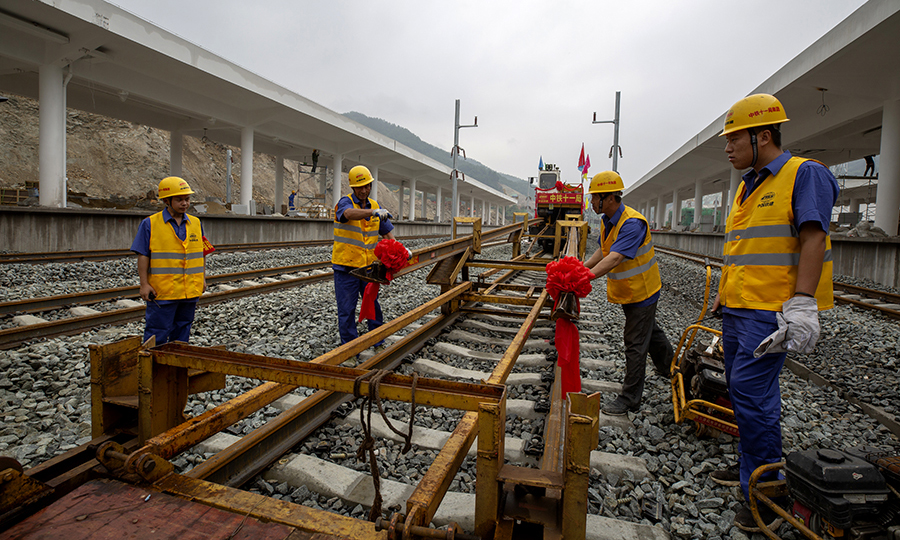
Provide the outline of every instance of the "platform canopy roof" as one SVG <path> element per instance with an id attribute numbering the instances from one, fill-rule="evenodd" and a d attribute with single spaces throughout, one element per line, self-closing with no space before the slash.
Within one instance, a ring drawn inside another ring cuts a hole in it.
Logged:
<path id="1" fill-rule="evenodd" d="M 900 2 L 893 0 L 870 0 L 748 94 L 767 93 L 775 95 L 782 103 L 790 119 L 783 127 L 783 147 L 797 156 L 816 159 L 829 166 L 880 153 L 880 145 L 883 103 L 900 98 Z M 649 201 L 652 206 L 661 194 L 666 202 L 671 202 L 671 195 L 676 188 L 684 199 L 694 198 L 695 181 L 702 180 L 704 194 L 721 192 L 730 180 L 731 166 L 724 152 L 725 141 L 717 135 L 722 132 L 725 112 L 624 192 L 629 204 L 636 205 Z M 819 113 L 823 98 L 821 89 L 826 89 L 824 98 L 829 110 L 823 115 Z"/>
<path id="2" fill-rule="evenodd" d="M 330 166 L 328 157 L 341 154 L 345 168 L 358 164 L 379 167 L 379 180 L 396 185 L 416 177 L 419 191 L 426 185 L 449 187 L 451 168 L 289 90 L 118 7 L 100 0 L 0 0 L 0 90 L 38 99 L 39 70 L 44 64 L 66 67 L 68 107 L 197 137 L 206 137 L 220 143 L 240 147 L 242 127 L 254 128 L 254 151 L 303 161 L 315 148 L 320 150 L 320 163 Z M 501 205 L 514 204 L 514 199 L 468 176 L 458 192 Z"/>

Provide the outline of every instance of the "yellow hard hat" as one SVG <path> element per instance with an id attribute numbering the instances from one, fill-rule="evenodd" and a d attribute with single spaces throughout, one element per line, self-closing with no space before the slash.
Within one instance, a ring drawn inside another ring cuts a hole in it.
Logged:
<path id="1" fill-rule="evenodd" d="M 768 94 L 755 94 L 746 97 L 735 103 L 726 114 L 724 124 L 724 131 L 718 136 L 723 136 L 733 132 L 754 127 L 778 124 L 789 121 L 782 105 L 778 99 Z"/>
<path id="2" fill-rule="evenodd" d="M 624 190 L 624 184 L 619 174 L 613 171 L 605 171 L 597 174 L 593 177 L 590 184 L 588 193 L 610 193 Z"/>
<path id="3" fill-rule="evenodd" d="M 362 187 L 373 182 L 373 178 L 368 168 L 364 166 L 359 165 L 352 168 L 348 173 L 349 184 L 351 188 Z"/>
<path id="4" fill-rule="evenodd" d="M 174 176 L 169 176 L 160 181 L 158 190 L 159 192 L 159 199 L 163 199 L 175 196 L 191 194 L 195 193 L 184 179 Z"/>

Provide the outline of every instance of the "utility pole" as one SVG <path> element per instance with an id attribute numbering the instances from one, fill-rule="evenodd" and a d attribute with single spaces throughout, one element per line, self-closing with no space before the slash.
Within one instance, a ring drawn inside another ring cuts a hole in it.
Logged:
<path id="1" fill-rule="evenodd" d="M 618 143 L 619 135 L 620 113 L 620 97 L 621 91 L 616 91 L 615 116 L 613 120 L 601 121 L 596 120 L 598 114 L 594 111 L 592 124 L 610 123 L 614 124 L 614 141 L 610 151 L 610 157 L 612 157 L 612 170 L 617 173 L 617 158 L 622 155 L 621 148 Z"/>
<path id="2" fill-rule="evenodd" d="M 459 128 L 477 127 L 477 115 L 472 125 L 460 125 L 460 99 L 455 99 L 455 116 L 454 139 L 454 144 L 451 150 L 452 164 L 451 180 L 452 184 L 452 194 L 451 198 L 452 202 L 451 215 L 451 219 L 457 217 L 459 205 L 458 200 L 458 192 L 457 185 L 459 173 L 457 166 L 457 156 L 461 150 L 465 159 L 465 151 L 459 147 Z"/>

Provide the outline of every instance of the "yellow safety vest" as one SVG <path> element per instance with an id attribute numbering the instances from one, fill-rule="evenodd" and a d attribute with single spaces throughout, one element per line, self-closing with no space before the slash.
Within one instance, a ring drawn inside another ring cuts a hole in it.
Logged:
<path id="1" fill-rule="evenodd" d="M 624 209 L 616 225 L 604 239 L 604 233 L 605 224 L 601 219 L 601 248 L 604 257 L 608 256 L 622 226 L 629 219 L 640 219 L 646 227 L 646 236 L 633 259 L 626 259 L 606 274 L 607 280 L 607 294 L 609 303 L 630 304 L 645 300 L 653 295 L 661 289 L 661 280 L 647 220 L 642 214 L 624 204 Z"/>
<path id="2" fill-rule="evenodd" d="M 741 202 L 746 186 L 742 183 L 737 193 L 727 220 L 724 256 L 719 292 L 722 304 L 730 308 L 742 308 L 781 312 L 783 303 L 794 295 L 796 285 L 800 252 L 799 233 L 794 224 L 792 197 L 797 170 L 807 159 L 791 157 L 776 175 L 768 177 Z M 819 311 L 833 308 L 832 263 L 833 259 L 830 237 L 826 231 L 825 255 L 821 274 L 815 294 Z"/>
<path id="3" fill-rule="evenodd" d="M 204 273 L 205 269 L 204 262 L 201 222 L 196 216 L 185 216 L 190 219 L 186 225 L 186 234 L 184 242 L 177 237 L 172 226 L 165 222 L 162 211 L 150 216 L 150 264 L 148 280 L 151 286 L 155 289 L 158 300 L 175 300 L 197 298 L 203 293 Z"/>
<path id="4" fill-rule="evenodd" d="M 366 220 L 350 220 L 342 224 L 337 217 L 338 204 L 335 204 L 335 217 L 333 225 L 333 236 L 334 240 L 332 256 L 332 263 L 345 266 L 357 268 L 367 266 L 377 261 L 374 253 L 374 249 L 378 242 L 380 223 L 380 219 L 374 216 Z M 372 210 L 378 209 L 380 205 L 373 199 L 369 197 L 368 201 Z M 354 209 L 363 208 L 354 201 L 351 193 L 349 197 Z"/>

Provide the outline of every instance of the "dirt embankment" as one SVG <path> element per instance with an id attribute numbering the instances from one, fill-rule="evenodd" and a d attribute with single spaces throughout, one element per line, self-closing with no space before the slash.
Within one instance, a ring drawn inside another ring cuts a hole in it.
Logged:
<path id="1" fill-rule="evenodd" d="M 79 193 L 94 198 L 115 201 L 117 206 L 155 196 L 158 181 L 169 174 L 169 132 L 69 108 L 67 115 L 67 170 L 69 199 L 77 202 Z M 26 182 L 37 182 L 39 161 L 39 111 L 37 102 L 25 97 L 6 94 L 10 101 L 0 104 L 0 188 L 24 188 Z M 217 197 L 224 202 L 226 187 L 226 145 L 185 136 L 183 146 L 183 176 L 197 193 L 193 200 L 201 203 L 208 197 Z M 275 175 L 276 157 L 255 152 L 253 163 L 253 200 L 272 206 L 275 198 Z M 298 162 L 285 159 L 283 204 L 287 204 L 291 189 L 297 189 L 300 197 L 313 197 L 319 192 L 318 177 L 298 171 Z M 241 150 L 232 146 L 232 200 L 240 202 Z M 381 183 L 379 187 L 379 202 L 393 211 L 398 207 L 396 194 Z M 345 173 L 342 182 L 344 190 L 348 190 Z"/>

